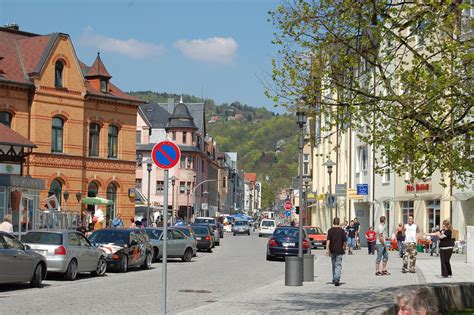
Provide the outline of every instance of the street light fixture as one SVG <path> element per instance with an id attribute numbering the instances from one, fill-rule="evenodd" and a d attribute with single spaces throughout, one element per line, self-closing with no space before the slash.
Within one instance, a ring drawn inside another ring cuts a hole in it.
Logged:
<path id="1" fill-rule="evenodd" d="M 171 224 L 174 225 L 175 221 L 175 186 L 177 178 L 174 176 L 171 177 L 172 189 L 172 213 Z"/>
<path id="2" fill-rule="evenodd" d="M 203 192 L 204 200 L 207 205 L 205 210 L 207 213 L 209 205 L 206 203 L 208 203 L 207 196 L 208 198 L 209 192 L 207 191 L 205 191 Z M 206 213 L 201 214 L 204 216 Z"/>
<path id="3" fill-rule="evenodd" d="M 147 202 L 147 216 L 146 221 L 148 224 L 150 217 L 150 189 L 151 175 L 152 167 L 153 165 L 151 160 L 149 158 L 146 163 L 147 167 L 148 177 L 148 183 Z"/>
<path id="4" fill-rule="evenodd" d="M 328 198 L 327 202 L 329 213 L 329 227 L 331 227 L 332 223 L 332 217 L 333 217 L 332 213 L 332 209 L 334 198 L 332 195 L 332 176 L 333 167 L 335 164 L 329 157 L 326 163 L 322 163 L 324 164 L 322 165 L 327 167 L 328 177 L 328 185 L 329 183 L 328 190 Z M 337 209 L 336 207 L 336 218 L 337 216 Z"/>
<path id="5" fill-rule="evenodd" d="M 299 152 L 299 205 L 300 209 L 299 214 L 299 232 L 298 253 L 298 257 L 303 258 L 303 214 L 303 201 L 302 199 L 303 195 L 302 190 L 303 192 L 303 159 L 304 139 L 303 130 L 305 125 L 307 121 L 307 117 L 305 112 L 300 110 L 296 113 L 297 119 L 297 124 L 299 128 L 298 144 Z"/>

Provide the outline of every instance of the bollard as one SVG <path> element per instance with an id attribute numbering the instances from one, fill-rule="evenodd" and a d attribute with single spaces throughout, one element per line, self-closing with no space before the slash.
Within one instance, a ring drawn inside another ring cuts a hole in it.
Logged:
<path id="1" fill-rule="evenodd" d="M 307 282 L 312 281 L 314 281 L 314 260 L 315 256 L 312 254 L 304 254 L 303 257 L 303 281 Z"/>
<path id="2" fill-rule="evenodd" d="M 285 286 L 302 286 L 303 282 L 303 263 L 302 258 L 295 256 L 289 256 L 285 257 Z"/>

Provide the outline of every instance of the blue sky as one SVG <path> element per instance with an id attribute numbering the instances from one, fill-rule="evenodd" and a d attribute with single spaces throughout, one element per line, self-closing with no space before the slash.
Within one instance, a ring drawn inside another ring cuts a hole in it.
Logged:
<path id="1" fill-rule="evenodd" d="M 0 24 L 17 23 L 21 30 L 42 34 L 61 32 L 71 35 L 78 57 L 89 66 L 100 49 L 102 59 L 113 77 L 112 81 L 125 91 L 148 90 L 192 94 L 200 97 L 202 90 L 205 98 L 213 98 L 217 103 L 237 101 L 254 106 L 264 106 L 273 111 L 273 102 L 265 97 L 262 79 L 270 80 L 271 60 L 278 48 L 271 44 L 273 29 L 266 12 L 275 8 L 279 1 L 271 0 L 127 0 L 65 0 L 61 1 L 45 0 L 0 0 Z"/>

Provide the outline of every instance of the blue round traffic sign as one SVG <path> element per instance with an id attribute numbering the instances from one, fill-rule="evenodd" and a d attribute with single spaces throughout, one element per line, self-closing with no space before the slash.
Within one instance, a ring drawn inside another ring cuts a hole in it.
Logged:
<path id="1" fill-rule="evenodd" d="M 289 211 L 285 211 L 285 216 L 287 217 L 291 217 L 291 212 Z"/>
<path id="2" fill-rule="evenodd" d="M 152 154 L 152 159 L 156 166 L 162 169 L 169 169 L 174 167 L 180 160 L 181 154 L 180 150 L 177 145 L 172 142 L 168 141 L 163 141 L 158 143 L 153 147 Z"/>

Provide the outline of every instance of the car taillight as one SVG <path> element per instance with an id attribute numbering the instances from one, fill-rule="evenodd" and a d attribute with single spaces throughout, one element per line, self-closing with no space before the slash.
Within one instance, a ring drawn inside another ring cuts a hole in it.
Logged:
<path id="1" fill-rule="evenodd" d="M 120 256 L 116 254 L 113 254 L 111 258 L 115 260 L 116 260 L 120 259 Z"/>
<path id="2" fill-rule="evenodd" d="M 210 240 L 210 236 L 208 234 L 205 238 L 206 241 L 209 241 Z"/>
<path id="3" fill-rule="evenodd" d="M 278 244 L 274 238 L 273 238 L 269 240 L 268 245 L 274 247 L 272 246 L 277 246 Z"/>
<path id="4" fill-rule="evenodd" d="M 56 248 L 54 252 L 55 255 L 67 255 L 67 252 L 65 247 L 64 246 L 60 246 Z"/>
<path id="5" fill-rule="evenodd" d="M 310 246 L 310 245 L 307 239 L 303 239 L 303 248 L 309 248 Z"/>

